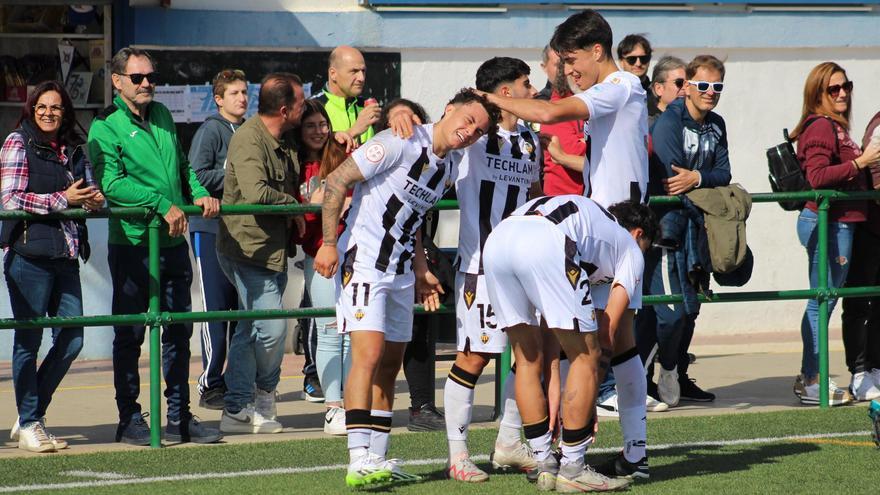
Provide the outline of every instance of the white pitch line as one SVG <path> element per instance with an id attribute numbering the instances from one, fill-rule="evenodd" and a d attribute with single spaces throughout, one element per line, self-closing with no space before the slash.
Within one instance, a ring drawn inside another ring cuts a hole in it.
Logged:
<path id="1" fill-rule="evenodd" d="M 103 487 L 174 481 L 189 481 L 207 479 L 224 479 L 244 477 L 310 473 L 347 469 L 347 464 L 335 464 L 309 467 L 293 467 L 231 472 L 197 473 L 122 479 L 106 479 L 91 481 L 11 486 L 0 486 L 0 493 L 9 493 L 21 491 L 47 491 L 80 488 Z M 690 442 L 675 444 L 666 444 L 650 445 L 647 450 L 660 451 L 681 448 L 715 447 L 762 444 L 799 440 L 823 439 L 853 436 L 870 436 L 872 431 L 858 431 L 853 432 L 829 433 L 775 437 L 763 437 L 747 439 Z M 426 465 L 443 464 L 448 461 L 445 457 L 435 459 L 420 459 L 400 462 L 403 465 Z M 589 453 L 601 454 L 619 452 L 619 447 L 613 448 L 590 449 Z M 487 455 L 475 455 L 471 459 L 480 462 L 488 460 Z"/>
<path id="2" fill-rule="evenodd" d="M 89 470 L 74 470 L 70 471 L 66 471 L 59 473 L 60 475 L 85 478 L 106 479 L 130 479 L 135 477 L 135 475 L 112 472 L 97 472 Z"/>

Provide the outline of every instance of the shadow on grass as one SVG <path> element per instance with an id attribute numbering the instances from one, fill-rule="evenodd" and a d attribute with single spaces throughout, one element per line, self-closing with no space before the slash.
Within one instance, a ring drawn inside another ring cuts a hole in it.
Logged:
<path id="1" fill-rule="evenodd" d="M 705 448 L 677 448 L 663 451 L 662 456 L 679 457 L 685 457 L 673 463 L 651 466 L 651 481 L 657 481 L 678 479 L 751 470 L 752 466 L 764 466 L 783 462 L 782 458 L 810 453 L 818 451 L 821 447 L 808 443 L 780 443 L 755 446 L 743 446 L 735 450 L 717 450 L 711 451 Z"/>

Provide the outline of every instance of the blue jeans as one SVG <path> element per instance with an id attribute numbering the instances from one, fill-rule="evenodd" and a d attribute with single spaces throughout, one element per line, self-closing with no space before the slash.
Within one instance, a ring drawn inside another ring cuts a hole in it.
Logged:
<path id="1" fill-rule="evenodd" d="M 218 264 L 215 244 L 216 234 L 208 232 L 192 232 L 191 237 L 194 257 L 199 267 L 199 280 L 205 311 L 238 310 L 238 300 L 235 288 L 226 277 Z M 237 322 L 231 321 L 203 322 L 200 334 L 202 349 L 203 372 L 198 379 L 198 387 L 201 394 L 208 389 L 213 389 L 224 385 L 223 372 L 227 354 L 227 348 Z"/>
<path id="2" fill-rule="evenodd" d="M 83 327 L 78 327 L 52 328 L 52 346 L 38 369 L 36 364 L 43 333 L 43 329 L 15 329 L 13 349 L 13 376 L 15 395 L 20 425 L 39 420 L 44 416 L 54 393 L 72 363 L 78 355 L 83 346 Z M 47 260 L 24 257 L 9 249 L 4 258 L 5 277 L 14 318 L 82 316 L 82 300 L 78 260 Z"/>
<path id="3" fill-rule="evenodd" d="M 657 344 L 659 361 L 664 369 L 670 370 L 679 365 L 681 342 L 686 328 L 693 319 L 687 316 L 683 302 L 657 305 L 644 306 L 639 311 L 636 317 L 635 327 L 637 344 L 643 363 L 648 359 L 653 348 Z M 682 294 L 682 289 L 678 275 L 677 262 L 674 251 L 652 246 L 645 255 L 644 287 L 643 295 Z"/>
<path id="4" fill-rule="evenodd" d="M 856 223 L 828 222 L 828 281 L 829 287 L 836 288 L 843 286 L 848 273 Z M 811 380 L 818 375 L 818 302 L 811 298 L 807 303 L 801 326 L 803 345 L 803 352 L 801 373 L 805 379 Z M 818 241 L 817 214 L 805 208 L 798 217 L 797 230 L 800 243 L 806 248 L 809 261 L 809 285 L 811 289 L 818 287 Z M 829 318 L 836 304 L 837 299 L 828 299 L 828 314 Z"/>
<path id="5" fill-rule="evenodd" d="M 112 310 L 114 315 L 144 313 L 148 308 L 149 291 L 148 250 L 147 246 L 136 246 L 108 244 L 108 261 L 113 288 Z M 166 387 L 164 394 L 168 403 L 167 419 L 174 421 L 187 420 L 191 415 L 189 405 L 190 393 L 188 381 L 189 375 L 191 324 L 174 323 L 163 326 L 161 334 L 161 358 Z M 146 327 L 139 325 L 116 325 L 114 329 L 113 355 L 114 382 L 120 423 L 127 424 L 132 418 L 141 414 L 141 406 L 137 401 L 140 391 L 140 380 L 138 364 L 145 335 Z M 190 288 L 192 281 L 192 267 L 190 262 L 188 246 L 185 242 L 177 246 L 160 249 L 160 311 L 181 312 L 191 312 Z"/>
<path id="6" fill-rule="evenodd" d="M 315 358 L 319 380 L 325 396 L 325 402 L 329 403 L 343 401 L 342 388 L 351 366 L 350 341 L 349 335 L 339 334 L 335 317 L 323 317 L 313 319 L 317 334 L 317 350 Z M 306 256 L 304 260 L 304 270 L 305 282 L 313 307 L 334 307 L 336 302 L 335 289 L 335 278 L 327 279 L 314 271 L 314 258 Z"/>
<path id="7" fill-rule="evenodd" d="M 230 412 L 237 412 L 254 401 L 254 385 L 264 391 L 273 392 L 279 382 L 287 324 L 285 319 L 238 321 L 230 343 L 225 380 L 227 391 L 224 398 L 226 407 Z M 223 272 L 237 289 L 240 309 L 249 310 L 282 309 L 282 298 L 288 279 L 286 272 L 278 272 L 256 265 L 233 260 L 218 252 L 218 261 Z"/>

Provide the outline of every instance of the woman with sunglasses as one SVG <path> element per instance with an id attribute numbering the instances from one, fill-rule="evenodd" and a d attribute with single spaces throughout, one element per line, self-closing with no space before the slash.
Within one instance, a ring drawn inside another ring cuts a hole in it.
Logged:
<path id="1" fill-rule="evenodd" d="M 847 78 L 846 71 L 836 63 L 825 62 L 813 68 L 805 82 L 802 115 L 790 138 L 797 141 L 797 155 L 809 183 L 815 189 L 833 189 L 845 191 L 867 190 L 868 181 L 866 168 L 879 162 L 880 156 L 877 146 L 870 146 L 863 152 L 849 134 L 853 83 Z M 850 269 L 854 233 L 858 224 L 867 220 L 867 204 L 863 201 L 832 202 L 828 218 L 828 285 L 834 288 L 842 286 Z M 815 405 L 819 403 L 818 338 L 818 302 L 811 298 L 807 303 L 801 325 L 803 352 L 801 372 L 796 379 L 793 391 L 803 404 Z M 810 289 L 818 285 L 817 203 L 808 201 L 798 218 L 797 227 L 798 238 L 808 253 Z M 830 380 L 829 400 L 831 405 L 839 405 L 851 402 L 852 396 Z M 837 300 L 829 299 L 829 319 Z"/>
<path id="2" fill-rule="evenodd" d="M 300 189 L 302 203 L 322 204 L 323 196 L 323 180 L 347 158 L 346 148 L 352 148 L 354 143 L 346 132 L 336 133 L 337 138 L 331 139 L 333 133 L 329 117 L 323 105 L 316 100 L 310 99 L 304 102 L 300 128 L 296 132 L 297 147 L 303 172 L 303 179 Z M 325 433 L 332 435 L 346 435 L 345 412 L 342 400 L 342 386 L 351 366 L 350 343 L 349 336 L 339 333 L 335 317 L 321 317 L 313 319 L 317 335 L 317 344 L 315 359 L 320 384 L 323 389 L 326 409 L 324 428 Z M 314 256 L 323 243 L 321 217 L 315 213 L 306 213 L 306 231 L 297 243 L 302 245 L 305 256 L 303 266 L 306 290 L 314 307 L 334 307 L 336 302 L 335 280 L 317 276 L 314 267 Z M 340 144 L 339 140 L 343 140 L 346 144 Z"/>
<path id="3" fill-rule="evenodd" d="M 5 210 L 20 210 L 40 215 L 73 207 L 96 209 L 103 207 L 104 198 L 93 181 L 92 169 L 83 147 L 84 139 L 78 131 L 72 101 L 62 85 L 55 81 L 46 81 L 36 86 L 24 106 L 17 127 L 6 139 L 0 152 L 0 173 L 2 177 L 2 205 Z M 81 316 L 83 312 L 78 257 L 88 258 L 89 250 L 85 222 L 69 220 L 20 220 L 4 222 L 0 234 L 0 245 L 5 250 L 4 271 L 14 318 L 59 317 Z M 52 329 L 52 345 L 38 369 L 37 358 L 43 334 L 42 329 L 14 329 L 13 376 L 18 418 L 10 433 L 21 449 L 36 452 L 53 452 L 67 447 L 68 443 L 45 430 L 45 414 L 54 392 L 82 348 L 83 327 L 69 327 Z"/>

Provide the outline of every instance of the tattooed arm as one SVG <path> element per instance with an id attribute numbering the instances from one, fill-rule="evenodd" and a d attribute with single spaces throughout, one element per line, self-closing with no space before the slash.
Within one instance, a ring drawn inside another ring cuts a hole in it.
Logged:
<path id="1" fill-rule="evenodd" d="M 348 190 L 357 183 L 365 180 L 354 160 L 350 156 L 327 177 L 324 189 L 324 196 L 322 206 L 322 220 L 323 244 L 316 254 L 314 265 L 316 271 L 326 278 L 333 277 L 338 267 L 338 254 L 336 248 L 338 227 Z"/>

